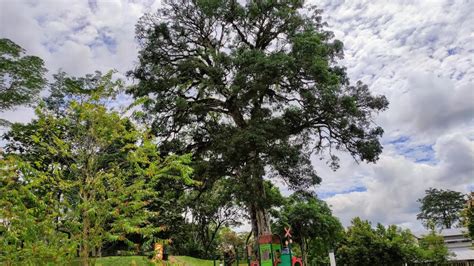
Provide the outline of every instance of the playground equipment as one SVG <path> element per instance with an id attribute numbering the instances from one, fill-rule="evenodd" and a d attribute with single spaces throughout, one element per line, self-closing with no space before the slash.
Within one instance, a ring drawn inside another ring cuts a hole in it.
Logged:
<path id="1" fill-rule="evenodd" d="M 165 244 L 169 244 L 171 243 L 171 239 L 166 239 L 168 240 L 160 240 L 160 241 L 155 243 L 153 247 L 154 251 L 154 255 L 152 259 L 154 261 L 166 261 L 168 260 L 168 256 L 167 249 L 165 245 Z"/>
<path id="2" fill-rule="evenodd" d="M 258 253 L 259 260 L 253 261 L 249 263 L 249 266 L 303 266 L 302 260 L 292 255 L 291 250 L 291 246 L 292 242 L 290 230 L 289 228 L 285 228 L 285 238 L 287 239 L 283 245 L 282 241 L 280 236 L 275 234 L 271 235 L 263 235 L 258 238 Z"/>

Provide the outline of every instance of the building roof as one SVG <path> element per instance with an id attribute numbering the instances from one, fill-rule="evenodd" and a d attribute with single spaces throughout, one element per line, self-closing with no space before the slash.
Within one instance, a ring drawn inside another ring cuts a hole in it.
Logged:
<path id="1" fill-rule="evenodd" d="M 439 234 L 443 236 L 449 236 L 462 235 L 466 235 L 468 232 L 466 228 L 451 228 L 449 229 L 443 229 Z"/>
<path id="2" fill-rule="evenodd" d="M 453 249 L 449 251 L 452 252 L 453 252 L 455 256 L 450 258 L 451 261 L 461 261 L 474 260 L 474 249 L 470 248 L 456 248 L 458 249 Z"/>
<path id="3" fill-rule="evenodd" d="M 450 236 L 465 235 L 468 233 L 467 228 L 452 228 L 448 229 L 442 229 L 441 231 L 437 231 L 436 233 L 444 237 Z M 424 236 L 429 234 L 431 232 L 426 230 L 424 231 L 420 231 L 414 232 L 414 235 L 418 238 L 420 238 Z"/>

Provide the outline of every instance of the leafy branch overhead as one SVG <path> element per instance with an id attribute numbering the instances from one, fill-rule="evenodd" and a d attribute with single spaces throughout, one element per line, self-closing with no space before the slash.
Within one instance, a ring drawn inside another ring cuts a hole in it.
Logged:
<path id="1" fill-rule="evenodd" d="M 157 135 L 169 138 L 192 140 L 186 147 L 195 151 L 209 150 L 220 139 L 227 139 L 229 146 L 251 146 L 263 151 L 269 165 L 275 165 L 289 159 L 287 153 L 294 149 L 301 151 L 306 146 L 317 151 L 331 147 L 348 151 L 359 160 L 375 161 L 381 149 L 378 139 L 382 132 L 381 128 L 373 127 L 372 112 L 386 109 L 387 103 L 385 97 L 373 97 L 362 83 L 350 85 L 344 69 L 335 64 L 336 59 L 342 56 L 342 42 L 333 39 L 332 33 L 323 30 L 319 10 L 312 9 L 310 15 L 303 15 L 297 10 L 302 7 L 297 4 L 282 4 L 253 2 L 244 7 L 234 1 L 171 1 L 167 9 L 143 17 L 137 26 L 137 37 L 142 47 L 140 54 L 140 65 L 129 74 L 139 80 L 139 84 L 131 89 L 130 93 L 137 97 L 145 97 L 144 106 L 153 122 L 153 130 Z M 291 169 L 277 169 L 282 175 L 291 175 Z M 305 161 L 304 157 L 293 160 Z M 237 160 L 240 156 L 232 156 Z"/>
<path id="2" fill-rule="evenodd" d="M 39 94 L 46 83 L 44 76 L 47 70 L 44 67 L 44 63 L 42 59 L 36 56 L 24 55 L 25 51 L 18 45 L 8 39 L 0 39 L 0 111 L 8 110 L 18 105 L 27 104 L 31 103 L 38 99 Z"/>

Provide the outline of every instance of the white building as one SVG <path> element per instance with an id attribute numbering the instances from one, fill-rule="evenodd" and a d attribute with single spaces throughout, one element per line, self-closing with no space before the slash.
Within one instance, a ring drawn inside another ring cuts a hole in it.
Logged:
<path id="1" fill-rule="evenodd" d="M 444 229 L 440 232 L 437 233 L 443 237 L 446 245 L 450 253 L 455 255 L 450 257 L 449 261 L 457 264 L 454 265 L 474 265 L 474 241 L 468 236 L 466 228 L 453 228 L 449 229 Z M 430 234 L 427 232 L 420 232 L 414 235 L 419 239 L 425 235 Z"/>
<path id="2" fill-rule="evenodd" d="M 462 262 L 474 262 L 474 248 L 473 241 L 467 234 L 467 228 L 452 228 L 450 229 L 443 229 L 440 233 L 444 238 L 446 246 L 448 247 L 449 251 L 456 255 L 450 259 L 451 261 Z"/>

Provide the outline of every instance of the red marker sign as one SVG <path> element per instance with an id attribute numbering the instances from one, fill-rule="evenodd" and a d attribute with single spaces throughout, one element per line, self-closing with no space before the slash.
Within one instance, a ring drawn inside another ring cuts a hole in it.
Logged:
<path id="1" fill-rule="evenodd" d="M 292 237 L 291 233 L 291 229 L 288 227 L 286 227 L 284 228 L 285 232 L 285 238 L 290 238 Z"/>

